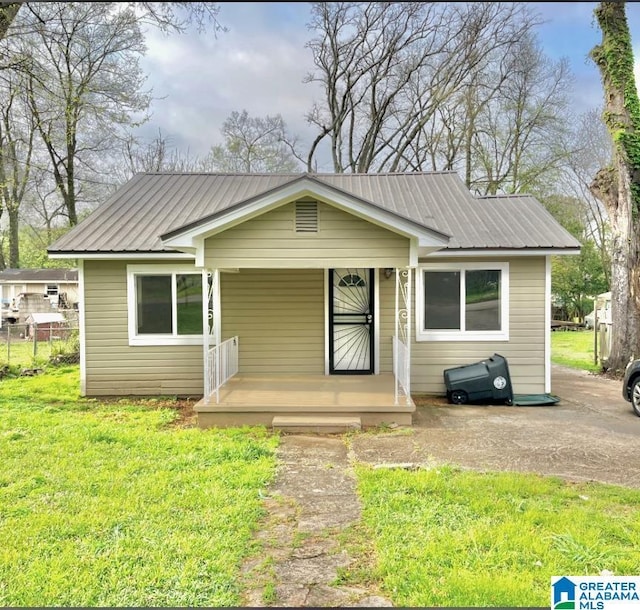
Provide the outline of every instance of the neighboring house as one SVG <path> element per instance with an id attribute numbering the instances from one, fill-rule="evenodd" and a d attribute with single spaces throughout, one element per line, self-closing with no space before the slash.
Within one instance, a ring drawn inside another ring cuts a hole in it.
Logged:
<path id="1" fill-rule="evenodd" d="M 606 292 L 598 295 L 595 300 L 595 308 L 585 318 L 585 325 L 588 329 L 592 329 L 596 326 L 596 320 L 598 324 L 606 324 L 611 325 L 612 321 L 611 312 L 611 291 Z"/>
<path id="2" fill-rule="evenodd" d="M 410 424 L 414 406 L 409 393 L 446 394 L 442 371 L 499 354 L 507 358 L 515 393 L 550 392 L 551 255 L 579 253 L 579 243 L 530 195 L 474 198 L 455 172 L 401 174 L 137 174 L 85 220 L 48 248 L 51 257 L 80 260 L 81 378 L 83 395 L 204 395 L 196 407 L 200 425 L 274 424 L 302 415 L 350 418 L 353 425 Z"/>
<path id="3" fill-rule="evenodd" d="M 32 310 L 25 310 L 22 316 L 18 310 L 20 302 L 27 295 L 37 295 L 44 298 L 49 309 L 53 310 L 77 307 L 79 301 L 78 286 L 78 269 L 6 269 L 0 272 L 0 306 L 2 310 L 2 317 L 4 321 L 24 322 L 24 319 Z"/>

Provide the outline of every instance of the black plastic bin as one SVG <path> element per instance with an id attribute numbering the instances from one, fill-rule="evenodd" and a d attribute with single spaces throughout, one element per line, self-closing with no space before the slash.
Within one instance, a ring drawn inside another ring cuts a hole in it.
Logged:
<path id="1" fill-rule="evenodd" d="M 485 360 L 472 364 L 444 370 L 444 378 L 449 402 L 456 404 L 491 402 L 492 403 L 501 402 L 509 405 L 513 404 L 513 391 L 507 362 L 505 358 L 497 353 Z"/>

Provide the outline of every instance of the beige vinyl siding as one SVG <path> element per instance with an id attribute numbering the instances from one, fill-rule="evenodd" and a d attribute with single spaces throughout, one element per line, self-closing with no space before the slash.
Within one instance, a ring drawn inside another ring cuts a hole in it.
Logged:
<path id="1" fill-rule="evenodd" d="M 384 270 L 378 270 L 378 274 L 377 279 L 379 288 L 378 292 L 379 300 L 379 348 L 379 367 L 380 373 L 393 372 L 392 353 L 392 339 L 395 334 L 395 301 L 396 281 L 395 272 L 388 280 L 384 274 Z"/>
<path id="2" fill-rule="evenodd" d="M 409 261 L 409 239 L 327 204 L 318 202 L 318 233 L 295 233 L 295 203 L 286 204 L 207 239 L 205 243 L 205 263 L 210 268 L 319 268 L 362 267 L 387 267 L 406 266 Z"/>
<path id="3" fill-rule="evenodd" d="M 221 277 L 223 338 L 239 335 L 240 372 L 250 374 L 323 374 L 325 359 L 325 269 L 244 269 L 237 273 L 223 273 Z M 85 289 L 86 363 L 87 395 L 110 395 L 201 394 L 203 390 L 202 346 L 128 346 L 127 261 L 86 261 L 84 266 Z M 412 302 L 412 391 L 416 393 L 445 394 L 442 370 L 479 361 L 497 353 L 507 357 L 515 393 L 544 393 L 545 287 L 545 257 L 508 258 L 510 281 L 510 340 L 506 342 L 415 342 L 415 278 Z M 388 279 L 378 270 L 380 305 L 380 373 L 392 371 L 391 342 L 394 333 L 395 277 Z M 448 262 L 444 259 L 430 259 L 429 262 Z M 475 258 L 464 262 L 477 262 L 483 259 Z"/>
<path id="4" fill-rule="evenodd" d="M 497 342 L 453 341 L 415 341 L 415 311 L 412 311 L 411 378 L 412 392 L 443 395 L 446 391 L 443 375 L 445 369 L 477 362 L 498 353 L 507 359 L 514 393 L 544 393 L 545 387 L 545 327 L 545 257 L 509 258 L 510 294 L 509 314 L 510 318 L 509 341 Z M 391 338 L 394 332 L 395 281 L 380 277 L 380 294 L 381 372 L 392 371 Z M 462 263 L 461 259 L 429 258 L 429 263 L 446 262 Z M 415 309 L 415 275 L 412 288 L 414 295 L 411 306 Z M 481 258 L 465 259 L 464 262 L 481 262 Z M 487 262 L 503 262 L 492 258 Z"/>
<path id="5" fill-rule="evenodd" d="M 128 346 L 127 276 L 127 261 L 101 261 L 85 260 L 84 265 L 85 295 L 86 362 L 86 392 L 87 396 L 108 395 L 201 395 L 203 391 L 203 365 L 202 346 Z"/>
<path id="6" fill-rule="evenodd" d="M 244 269 L 237 273 L 222 273 L 221 278 L 222 308 L 222 333 L 224 338 L 239 335 L 239 369 L 241 373 L 296 374 L 324 374 L 324 270 L 318 269 L 281 270 L 267 269 Z"/>

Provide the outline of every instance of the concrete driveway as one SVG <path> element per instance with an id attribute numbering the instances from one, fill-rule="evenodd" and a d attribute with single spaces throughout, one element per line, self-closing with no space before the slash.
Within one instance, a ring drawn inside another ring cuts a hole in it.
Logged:
<path id="1" fill-rule="evenodd" d="M 640 419 L 621 395 L 621 382 L 554 365 L 552 369 L 552 392 L 562 399 L 557 405 L 544 407 L 448 405 L 444 399 L 435 405 L 419 407 L 414 416 L 414 432 L 398 431 L 381 435 L 355 435 L 351 441 L 355 459 L 372 464 L 449 463 L 472 469 L 507 470 L 555 475 L 575 481 L 596 481 L 640 488 Z"/>

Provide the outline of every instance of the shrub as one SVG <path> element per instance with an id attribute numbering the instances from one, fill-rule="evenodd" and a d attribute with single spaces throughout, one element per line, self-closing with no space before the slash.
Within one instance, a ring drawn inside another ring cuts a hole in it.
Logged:
<path id="1" fill-rule="evenodd" d="M 78 331 L 73 331 L 66 339 L 54 342 L 51 347 L 51 354 L 49 360 L 52 364 L 72 364 L 79 363 L 80 359 L 80 343 Z"/>

